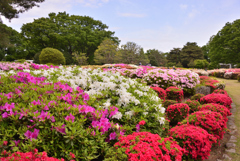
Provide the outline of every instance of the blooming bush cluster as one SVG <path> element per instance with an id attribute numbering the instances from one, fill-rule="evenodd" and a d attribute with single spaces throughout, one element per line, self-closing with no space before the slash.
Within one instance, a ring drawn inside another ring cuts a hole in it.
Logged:
<path id="1" fill-rule="evenodd" d="M 207 95 L 201 98 L 200 101 L 201 104 L 211 103 L 215 103 L 220 104 L 225 106 L 229 109 L 231 109 L 231 107 L 232 99 L 225 94 L 213 93 L 208 95 Z"/>
<path id="2" fill-rule="evenodd" d="M 158 160 L 165 161 L 169 161 L 173 160 L 176 161 L 180 161 L 182 160 L 182 156 L 185 151 L 185 150 L 180 147 L 171 137 L 169 138 L 162 138 L 157 134 L 152 134 L 148 132 L 134 132 L 133 134 L 126 136 L 122 136 L 119 138 L 119 142 L 115 143 L 114 148 L 113 147 L 106 156 L 106 161 L 115 160 L 130 160 L 147 161 L 145 160 L 153 161 Z"/>
<path id="3" fill-rule="evenodd" d="M 213 90 L 217 89 L 218 85 L 216 84 L 221 83 L 219 81 L 211 78 L 207 76 L 200 76 L 200 84 L 204 84 L 202 85 L 211 87 L 211 91 L 215 91 Z"/>
<path id="4" fill-rule="evenodd" d="M 216 138 L 205 130 L 197 126 L 190 125 L 186 124 L 183 125 L 177 126 L 176 126 L 171 129 L 170 128 L 169 135 L 172 136 L 186 151 L 184 154 L 186 154 L 182 157 L 187 160 L 202 160 L 207 159 L 210 154 L 212 144 L 216 142 Z"/>
<path id="5" fill-rule="evenodd" d="M 181 102 L 182 101 L 184 97 L 183 90 L 177 87 L 171 86 L 172 87 L 168 87 L 166 90 L 167 99 L 174 100 L 178 101 L 176 102 Z"/>
<path id="6" fill-rule="evenodd" d="M 227 96 L 229 96 L 226 90 L 221 89 L 217 89 L 213 91 L 213 93 L 224 94 Z"/>
<path id="7" fill-rule="evenodd" d="M 203 111 L 198 111 L 191 114 L 180 123 L 184 124 L 188 124 L 196 126 L 198 126 L 204 129 L 210 134 L 211 134 L 219 140 L 222 139 L 225 132 L 226 127 L 227 128 L 226 124 L 227 125 L 226 121 L 222 115 L 220 113 L 211 111 L 209 110 L 205 110 Z"/>
<path id="8" fill-rule="evenodd" d="M 230 116 L 231 114 L 230 110 L 226 107 L 222 105 L 214 103 L 208 103 L 210 104 L 205 104 L 201 106 L 199 106 L 199 111 L 209 110 L 214 112 L 218 112 L 223 116 L 227 123 L 228 119 L 227 116 Z"/>
<path id="9" fill-rule="evenodd" d="M 167 95 L 165 90 L 163 88 L 157 87 L 150 87 L 155 91 L 156 91 L 159 97 L 160 98 L 165 101 Z"/>
<path id="10" fill-rule="evenodd" d="M 174 126 L 178 124 L 177 123 L 181 121 L 189 115 L 189 106 L 186 104 L 182 103 L 178 103 L 176 104 L 170 105 L 166 110 L 166 115 L 167 117 L 170 121 L 170 125 Z"/>
<path id="11" fill-rule="evenodd" d="M 178 103 L 177 101 L 173 100 L 165 100 L 163 103 L 163 107 L 167 109 L 168 107 L 168 106 Z"/>
<path id="12" fill-rule="evenodd" d="M 184 103 L 188 105 L 190 109 L 189 112 L 190 113 L 192 113 L 198 111 L 198 107 L 202 104 L 198 103 L 200 102 L 196 100 L 191 100 L 189 99 L 184 102 Z"/>

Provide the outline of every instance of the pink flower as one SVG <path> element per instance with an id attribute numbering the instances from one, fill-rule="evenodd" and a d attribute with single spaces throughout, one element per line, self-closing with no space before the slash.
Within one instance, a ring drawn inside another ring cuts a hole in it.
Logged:
<path id="1" fill-rule="evenodd" d="M 146 122 L 143 120 L 139 122 L 139 125 L 144 125 Z"/>
<path id="2" fill-rule="evenodd" d="M 109 136 L 109 140 L 113 140 L 116 139 L 116 135 L 117 137 L 116 132 L 112 132 Z"/>

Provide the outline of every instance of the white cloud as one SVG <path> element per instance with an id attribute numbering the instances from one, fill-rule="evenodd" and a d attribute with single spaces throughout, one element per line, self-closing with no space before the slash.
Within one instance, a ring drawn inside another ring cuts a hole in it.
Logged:
<path id="1" fill-rule="evenodd" d="M 181 3 L 180 8 L 183 10 L 187 9 L 188 5 L 184 4 L 182 4 Z"/>
<path id="2" fill-rule="evenodd" d="M 146 14 L 142 14 L 128 13 L 118 13 L 119 16 L 124 17 L 128 17 L 141 18 L 146 17 Z"/>
<path id="3" fill-rule="evenodd" d="M 200 12 L 195 9 L 193 9 L 188 15 L 189 18 L 193 18 Z"/>

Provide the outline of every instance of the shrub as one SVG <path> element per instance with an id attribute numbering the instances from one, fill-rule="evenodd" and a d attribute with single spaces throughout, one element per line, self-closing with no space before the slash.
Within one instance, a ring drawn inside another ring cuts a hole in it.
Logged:
<path id="1" fill-rule="evenodd" d="M 202 160 L 207 159 L 210 154 L 212 143 L 214 143 L 216 142 L 216 138 L 205 130 L 199 127 L 191 125 L 185 124 L 184 125 L 176 126 L 171 129 L 170 130 L 169 135 L 173 137 L 179 144 L 180 146 L 186 150 L 185 154 L 183 157 L 183 159 L 190 160 Z"/>
<path id="2" fill-rule="evenodd" d="M 188 100 L 184 102 L 184 103 L 188 105 L 190 109 L 189 112 L 190 113 L 192 113 L 198 111 L 198 107 L 202 104 L 198 103 L 200 102 L 196 100 L 192 100 L 188 99 Z"/>
<path id="3" fill-rule="evenodd" d="M 238 82 L 240 82 L 240 74 L 238 74 L 237 77 Z"/>
<path id="4" fill-rule="evenodd" d="M 191 114 L 180 123 L 184 124 L 188 124 L 188 123 L 195 126 L 198 126 L 204 129 L 210 134 L 214 135 L 218 140 L 222 139 L 225 132 L 226 126 L 226 121 L 220 113 L 211 111 L 209 110 L 206 110 L 202 111 L 198 111 Z"/>
<path id="5" fill-rule="evenodd" d="M 174 104 L 169 106 L 168 107 L 166 111 L 166 116 L 170 121 L 170 125 L 174 126 L 178 124 L 177 123 L 181 121 L 189 115 L 189 106 L 187 104 L 181 103 L 176 103 L 178 104 Z"/>
<path id="6" fill-rule="evenodd" d="M 40 64 L 39 55 L 40 57 L 41 52 L 37 52 L 34 56 L 34 57 L 33 61 L 34 59 L 33 63 Z"/>
<path id="7" fill-rule="evenodd" d="M 181 102 L 183 99 L 183 90 L 177 87 L 172 86 L 170 87 L 169 87 L 166 89 L 167 99 L 176 100 L 177 102 Z"/>
<path id="8" fill-rule="evenodd" d="M 214 103 L 208 103 L 210 104 L 205 104 L 201 106 L 199 106 L 199 111 L 208 110 L 215 112 L 217 112 L 221 113 L 221 114 L 224 118 L 226 121 L 227 123 L 228 119 L 227 116 L 230 116 L 231 114 L 230 110 L 226 107 L 225 106 Z"/>
<path id="9" fill-rule="evenodd" d="M 19 59 L 17 60 L 16 61 L 16 62 L 21 63 L 27 62 L 26 61 L 25 59 Z"/>
<path id="10" fill-rule="evenodd" d="M 163 108 L 164 106 L 167 110 L 168 106 L 178 103 L 177 101 L 173 100 L 165 100 L 163 103 Z"/>
<path id="11" fill-rule="evenodd" d="M 224 94 L 213 93 L 208 95 L 207 95 L 201 98 L 200 101 L 201 104 L 211 103 L 215 103 L 226 106 L 228 109 L 232 109 L 231 108 L 232 99 Z"/>
<path id="12" fill-rule="evenodd" d="M 226 91 L 222 89 L 217 89 L 213 91 L 213 93 L 224 94 L 227 96 L 229 96 L 227 92 L 228 91 Z"/>
<path id="13" fill-rule="evenodd" d="M 52 48 L 44 48 L 41 52 L 41 54 L 39 56 L 40 63 L 43 64 L 51 63 L 57 65 L 61 64 L 65 64 L 65 58 L 62 53 L 62 52 L 59 51 L 59 50 Z"/>
<path id="14" fill-rule="evenodd" d="M 168 138 L 162 138 L 158 135 L 147 132 L 134 132 L 133 134 L 125 136 L 121 136 L 119 139 L 119 142 L 115 143 L 114 147 L 106 154 L 105 159 L 106 161 L 119 160 L 130 160 L 147 161 L 145 160 L 152 161 L 158 160 L 167 161 L 173 160 L 177 161 L 181 161 L 184 150 L 178 145 L 176 141 L 173 141 L 172 137 Z"/>
<path id="15" fill-rule="evenodd" d="M 159 97 L 160 98 L 165 101 L 166 97 L 166 92 L 163 88 L 157 87 L 150 87 L 155 91 L 156 91 Z"/>
<path id="16" fill-rule="evenodd" d="M 194 95 L 191 97 L 191 101 L 192 100 L 200 101 L 201 98 L 205 96 L 204 94 L 199 93 Z"/>

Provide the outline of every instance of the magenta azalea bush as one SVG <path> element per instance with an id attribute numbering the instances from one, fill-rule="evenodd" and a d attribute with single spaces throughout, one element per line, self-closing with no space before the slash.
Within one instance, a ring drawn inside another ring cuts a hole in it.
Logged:
<path id="1" fill-rule="evenodd" d="M 201 98 L 200 101 L 201 104 L 211 103 L 215 103 L 226 106 L 229 109 L 231 109 L 232 99 L 225 94 L 213 93 L 208 95 L 207 95 Z"/>
<path id="2" fill-rule="evenodd" d="M 170 128 L 169 135 L 172 137 L 178 142 L 179 142 L 179 145 L 187 151 L 183 154 L 186 154 L 182 157 L 185 159 L 188 160 L 201 160 L 208 159 L 208 157 L 210 154 L 211 148 L 213 143 L 216 143 L 216 138 L 205 130 L 197 126 L 190 125 L 186 124 L 183 125 L 177 126 L 176 126 L 171 129 Z"/>
<path id="3" fill-rule="evenodd" d="M 178 122 L 180 122 L 189 115 L 189 109 L 190 109 L 188 105 L 183 103 L 178 103 L 176 104 L 170 105 L 166 110 L 166 116 L 170 121 L 170 125 L 174 126 L 177 125 Z"/>
<path id="4" fill-rule="evenodd" d="M 176 102 L 180 102 L 182 101 L 184 97 L 183 90 L 177 87 L 173 86 L 169 87 L 166 89 L 166 91 L 167 99 L 174 100 L 178 101 Z"/>

